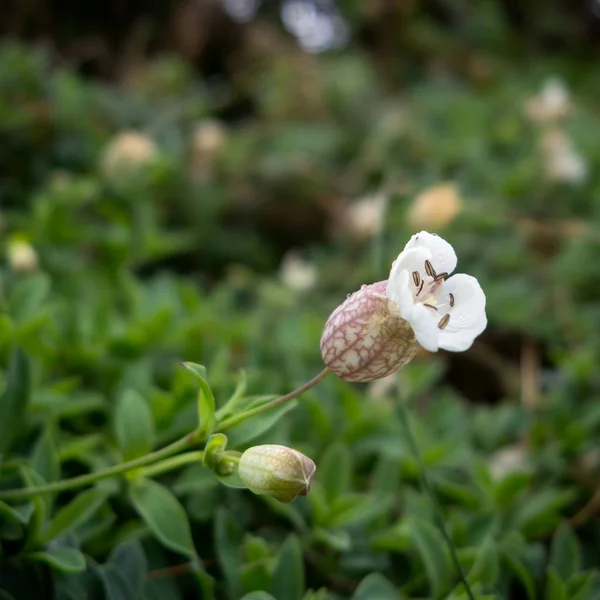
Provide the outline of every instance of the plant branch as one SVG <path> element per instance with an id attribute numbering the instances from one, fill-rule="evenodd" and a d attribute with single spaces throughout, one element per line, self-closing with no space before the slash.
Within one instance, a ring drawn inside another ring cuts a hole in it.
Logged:
<path id="1" fill-rule="evenodd" d="M 122 474 L 131 470 L 143 467 L 169 457 L 178 452 L 192 446 L 198 442 L 198 429 L 177 440 L 168 446 L 139 458 L 94 472 L 63 480 L 38 486 L 13 490 L 0 491 L 0 500 L 23 500 L 39 494 L 54 493 L 94 484 L 98 481 Z"/>
<path id="2" fill-rule="evenodd" d="M 313 378 L 295 390 L 283 396 L 281 396 L 264 404 L 237 415 L 234 415 L 217 424 L 216 431 L 221 432 L 226 430 L 252 417 L 277 407 L 297 397 L 317 384 L 327 375 L 331 372 L 326 368 Z"/>

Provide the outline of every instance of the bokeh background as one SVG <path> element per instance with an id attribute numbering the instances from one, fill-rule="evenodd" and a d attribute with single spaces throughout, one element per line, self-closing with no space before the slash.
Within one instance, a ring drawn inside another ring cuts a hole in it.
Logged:
<path id="1" fill-rule="evenodd" d="M 193 548 L 164 538 L 132 502 L 126 482 L 116 478 L 79 502 L 90 510 L 60 513 L 79 499 L 76 491 L 0 507 L 0 598 L 62 599 L 395 600 L 407 598 L 464 598 L 401 423 L 400 402 L 409 404 L 411 423 L 452 540 L 478 598 L 593 600 L 599 598 L 600 410 L 600 4 L 596 1 L 538 0 L 195 0 L 163 2 L 4 0 L 0 7 L 0 357 L 6 390 L 0 401 L 0 489 L 51 481 L 111 465 L 122 459 L 116 417 L 122 397 L 134 394 L 152 428 L 154 449 L 189 431 L 195 421 L 197 386 L 179 361 L 203 363 L 219 405 L 245 382 L 245 396 L 287 392 L 320 371 L 319 335 L 330 312 L 362 284 L 382 280 L 409 237 L 423 228 L 449 239 L 459 256 L 459 271 L 476 275 L 487 295 L 489 327 L 467 353 L 421 353 L 392 379 L 353 386 L 330 376 L 278 421 L 231 433 L 232 450 L 267 442 L 291 445 L 317 461 L 317 476 L 310 495 L 289 505 L 227 488 L 198 464 L 157 477 L 185 509 L 183 528 L 192 532 Z"/>

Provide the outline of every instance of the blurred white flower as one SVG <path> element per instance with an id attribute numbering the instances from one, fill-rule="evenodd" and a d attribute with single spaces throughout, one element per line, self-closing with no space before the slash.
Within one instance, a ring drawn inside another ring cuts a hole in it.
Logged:
<path id="1" fill-rule="evenodd" d="M 492 455 L 489 465 L 489 470 L 493 479 L 498 480 L 502 479 L 508 475 L 520 472 L 526 473 L 530 470 L 530 466 L 528 458 L 523 447 L 519 445 L 512 445 L 501 449 Z"/>
<path id="2" fill-rule="evenodd" d="M 221 121 L 214 119 L 206 119 L 196 125 L 193 132 L 192 139 L 193 151 L 199 155 L 208 155 L 213 156 L 222 148 L 227 138 L 226 129 L 224 125 Z"/>
<path id="3" fill-rule="evenodd" d="M 387 286 L 387 297 L 395 303 L 395 307 L 401 317 L 409 323 L 419 344 L 429 351 L 434 352 L 441 348 L 446 350 L 459 352 L 467 350 L 486 327 L 487 321 L 485 310 L 486 297 L 475 277 L 464 274 L 449 275 L 455 269 L 457 262 L 456 254 L 450 244 L 437 235 L 423 231 L 414 235 L 393 264 Z"/>
<path id="4" fill-rule="evenodd" d="M 436 229 L 442 229 L 448 225 L 460 212 L 462 208 L 462 200 L 455 185 L 448 182 L 435 185 L 426 189 L 417 196 L 410 208 L 407 215 L 407 220 L 410 226 L 415 229 L 427 228 Z"/>
<path id="5" fill-rule="evenodd" d="M 227 139 L 227 132 L 223 123 L 215 119 L 207 119 L 197 124 L 192 134 L 191 143 L 192 154 L 191 158 L 190 173 L 190 177 L 196 181 L 201 181 L 210 178 L 213 171 L 214 159 L 225 144 Z"/>
<path id="6" fill-rule="evenodd" d="M 552 130 L 544 133 L 541 140 L 541 148 L 543 161 L 547 176 L 550 180 L 571 183 L 581 183 L 587 178 L 588 172 L 588 166 L 584 159 L 573 146 L 572 142 L 568 135 L 563 131 L 559 130 Z"/>
<path id="7" fill-rule="evenodd" d="M 546 81 L 538 95 L 529 99 L 526 103 L 526 113 L 533 122 L 544 123 L 562 118 L 570 111 L 571 106 L 568 88 L 563 80 L 557 77 L 552 77 Z"/>
<path id="8" fill-rule="evenodd" d="M 116 135 L 109 143 L 106 147 L 102 155 L 101 162 L 101 167 L 104 175 L 110 178 L 118 178 L 124 175 L 130 174 L 154 162 L 158 156 L 158 150 L 153 140 L 145 134 L 134 131 L 125 131 Z"/>
<path id="9" fill-rule="evenodd" d="M 343 46 L 349 38 L 349 28 L 347 23 L 338 12 L 334 3 L 327 0 L 322 0 L 318 2 L 314 0 L 285 0 L 281 9 L 281 19 L 287 30 L 294 34 L 305 51 L 317 53 Z"/>
<path id="10" fill-rule="evenodd" d="M 30 272 L 36 270 L 38 267 L 38 254 L 30 243 L 21 239 L 16 239 L 9 242 L 8 247 L 8 261 L 11 268 L 17 272 Z"/>
<path id="11" fill-rule="evenodd" d="M 309 262 L 303 259 L 298 251 L 291 250 L 283 258 L 280 269 L 280 277 L 283 283 L 291 289 L 299 292 L 306 291 L 314 288 L 317 282 L 318 276 L 315 266 Z"/>
<path id="12" fill-rule="evenodd" d="M 344 218 L 346 228 L 350 235 L 358 239 L 365 239 L 382 232 L 387 204 L 387 197 L 382 194 L 377 194 L 365 197 L 351 204 L 346 210 Z"/>
<path id="13" fill-rule="evenodd" d="M 261 0 L 222 0 L 222 4 L 225 10 L 234 21 L 241 23 L 246 23 L 253 19 L 261 4 Z"/>

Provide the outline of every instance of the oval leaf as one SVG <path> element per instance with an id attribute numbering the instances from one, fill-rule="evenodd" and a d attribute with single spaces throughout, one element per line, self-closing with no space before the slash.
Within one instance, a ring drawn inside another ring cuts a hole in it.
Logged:
<path id="1" fill-rule="evenodd" d="M 90 518 L 105 502 L 110 492 L 100 488 L 93 488 L 83 492 L 58 512 L 51 522 L 48 528 L 41 537 L 41 543 L 45 544 L 57 537 L 73 529 Z"/>
<path id="2" fill-rule="evenodd" d="M 190 362 L 186 362 L 181 364 L 194 374 L 199 381 L 200 391 L 198 399 L 198 418 L 202 436 L 210 434 L 214 428 L 215 424 L 215 400 L 211 389 L 206 379 L 206 369 L 204 366 Z"/>
<path id="3" fill-rule="evenodd" d="M 118 444 L 125 460 L 129 460 L 146 455 L 151 451 L 154 441 L 154 425 L 152 413 L 145 399 L 136 390 L 127 390 L 118 398 L 115 419 L 115 432 Z"/>
<path id="4" fill-rule="evenodd" d="M 239 447 L 244 445 L 261 435 L 270 429 L 289 411 L 293 409 L 297 406 L 297 400 L 286 403 L 266 412 L 256 415 L 245 420 L 227 430 L 227 434 L 230 447 Z"/>
<path id="5" fill-rule="evenodd" d="M 30 396 L 30 383 L 29 362 L 23 351 L 18 347 L 14 347 L 11 356 L 8 367 L 6 387 L 0 399 L 0 454 L 6 452 L 11 446 L 13 442 L 21 432 Z"/>
<path id="6" fill-rule="evenodd" d="M 279 600 L 301 600 L 304 593 L 305 585 L 304 567 L 302 555 L 302 550 L 298 538 L 292 534 L 285 541 L 279 553 L 279 557 L 273 575 L 270 592 L 273 596 Z"/>
<path id="7" fill-rule="evenodd" d="M 40 552 L 36 552 L 28 555 L 31 559 L 48 564 L 53 569 L 64 573 L 68 573 L 72 574 L 82 572 L 86 567 L 86 563 L 84 555 L 78 550 L 70 548 L 56 548 Z"/>
<path id="8" fill-rule="evenodd" d="M 359 585 L 352 596 L 352 600 L 373 600 L 376 598 L 379 600 L 399 600 L 400 597 L 394 585 L 382 575 L 378 573 L 371 573 L 364 578 Z"/>
<path id="9" fill-rule="evenodd" d="M 164 486 L 150 479 L 144 479 L 131 485 L 130 490 L 131 501 L 138 513 L 158 540 L 170 549 L 194 559 L 197 557 L 192 538 L 190 526 L 186 512 L 175 496 Z"/>

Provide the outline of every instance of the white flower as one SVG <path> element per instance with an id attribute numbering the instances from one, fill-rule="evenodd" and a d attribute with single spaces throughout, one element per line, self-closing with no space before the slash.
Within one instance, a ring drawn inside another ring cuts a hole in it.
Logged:
<path id="1" fill-rule="evenodd" d="M 38 267 L 38 256 L 36 251 L 33 246 L 26 241 L 20 239 L 16 239 L 9 242 L 8 251 L 8 260 L 12 269 L 17 272 L 30 272 L 36 270 Z"/>
<path id="2" fill-rule="evenodd" d="M 365 239 L 380 233 L 383 227 L 387 203 L 387 199 L 385 195 L 381 194 L 374 195 L 365 197 L 350 205 L 347 209 L 345 217 L 347 229 L 351 235 L 357 239 Z"/>
<path id="3" fill-rule="evenodd" d="M 565 116 L 569 111 L 571 107 L 568 88 L 563 80 L 556 77 L 547 80 L 538 95 L 528 100 L 526 106 L 526 111 L 531 120 L 537 122 L 544 123 L 559 119 Z"/>
<path id="4" fill-rule="evenodd" d="M 313 264 L 303 259 L 299 252 L 291 249 L 284 257 L 280 269 L 280 277 L 283 283 L 290 289 L 300 292 L 307 291 L 315 287 L 318 277 L 317 270 Z"/>
<path id="5" fill-rule="evenodd" d="M 457 260 L 456 255 L 451 245 L 437 235 L 422 231 L 412 237 L 393 265 L 387 285 L 387 295 L 391 312 L 396 312 L 409 323 L 417 340 L 426 350 L 434 352 L 441 348 L 446 350 L 458 352 L 467 350 L 486 327 L 487 321 L 485 310 L 486 297 L 475 277 L 463 274 L 447 277 L 456 268 Z"/>
<path id="6" fill-rule="evenodd" d="M 584 159 L 575 148 L 569 136 L 563 130 L 550 130 L 543 135 L 541 141 L 541 148 L 546 172 L 549 179 L 556 181 L 561 181 L 569 183 L 581 183 L 587 178 L 588 170 L 588 166 Z"/>

